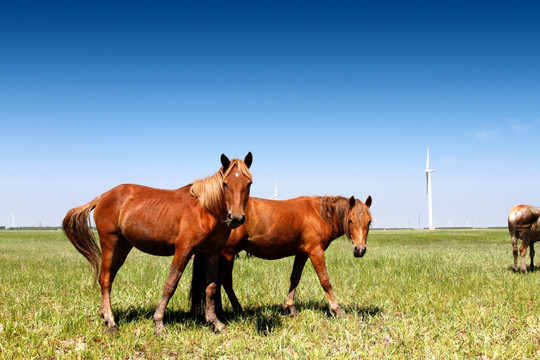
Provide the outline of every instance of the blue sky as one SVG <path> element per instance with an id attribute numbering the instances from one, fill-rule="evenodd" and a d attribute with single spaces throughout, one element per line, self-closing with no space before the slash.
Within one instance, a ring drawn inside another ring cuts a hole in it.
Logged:
<path id="1" fill-rule="evenodd" d="M 0 5 L 0 226 L 10 226 L 14 214 L 16 226 L 58 225 L 69 208 L 83 204 L 120 183 L 135 183 L 164 188 L 176 188 L 218 171 L 220 153 L 242 158 L 249 150 L 254 154 L 252 196 L 271 197 L 276 179 L 281 200 L 303 195 L 373 196 L 372 210 L 376 227 L 427 226 L 427 201 L 424 176 L 426 149 L 430 145 L 433 174 L 434 217 L 436 226 L 504 226 L 509 209 L 520 202 L 539 206 L 540 152 L 540 4 L 530 1 L 152 1 L 21 1 L 3 1 Z"/>

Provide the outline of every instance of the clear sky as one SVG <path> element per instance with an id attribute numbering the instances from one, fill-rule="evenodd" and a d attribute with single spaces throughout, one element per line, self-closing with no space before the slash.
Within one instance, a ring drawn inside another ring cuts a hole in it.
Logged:
<path id="1" fill-rule="evenodd" d="M 427 227 L 427 201 L 425 179 L 426 148 L 430 145 L 435 226 L 505 226 L 509 209 L 520 202 L 540 206 L 540 4 L 536 1 L 106 1 L 2 1 L 0 7 L 0 226 L 10 226 L 15 215 L 15 226 L 60 225 L 67 210 L 87 202 L 120 183 L 136 183 L 163 188 L 176 188 L 217 172 L 221 152 L 232 158 L 243 158 L 249 150 L 254 154 L 252 196 L 270 198 L 277 180 L 280 200 L 305 195 L 354 195 L 363 200 L 370 194 L 373 198 L 372 213 L 377 227 Z"/>

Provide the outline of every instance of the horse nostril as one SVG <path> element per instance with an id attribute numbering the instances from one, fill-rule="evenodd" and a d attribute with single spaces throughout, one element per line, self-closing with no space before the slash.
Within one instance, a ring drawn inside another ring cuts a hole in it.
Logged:
<path id="1" fill-rule="evenodd" d="M 359 246 L 361 247 L 355 246 L 354 251 L 354 256 L 357 257 L 363 257 L 365 255 L 366 251 L 366 247 L 364 246 Z"/>
<path id="2" fill-rule="evenodd" d="M 227 215 L 227 219 L 226 221 L 229 226 L 230 227 L 234 229 L 235 228 L 245 223 L 245 215 L 243 214 L 239 216 L 236 216 L 231 213 L 228 213 Z"/>

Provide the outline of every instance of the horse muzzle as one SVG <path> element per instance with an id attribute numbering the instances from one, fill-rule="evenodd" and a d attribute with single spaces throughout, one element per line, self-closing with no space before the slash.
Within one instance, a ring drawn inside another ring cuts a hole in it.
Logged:
<path id="1" fill-rule="evenodd" d="M 354 248 L 353 252 L 355 257 L 363 257 L 365 255 L 366 251 L 366 246 L 354 246 Z"/>
<path id="2" fill-rule="evenodd" d="M 245 223 L 245 215 L 243 214 L 240 216 L 235 216 L 231 214 L 233 213 L 228 213 L 226 220 L 227 225 L 232 229 L 234 229 L 240 226 Z"/>

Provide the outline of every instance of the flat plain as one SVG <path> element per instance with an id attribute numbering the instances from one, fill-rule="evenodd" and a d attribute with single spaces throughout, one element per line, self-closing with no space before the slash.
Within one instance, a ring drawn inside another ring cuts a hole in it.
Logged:
<path id="1" fill-rule="evenodd" d="M 329 311 L 324 293 L 310 263 L 306 265 L 296 296 L 299 316 L 291 317 L 281 310 L 288 288 L 293 258 L 271 261 L 242 256 L 235 262 L 234 287 L 245 311 L 242 315 L 233 315 L 228 300 L 224 301 L 227 330 L 225 334 L 213 334 L 203 320 L 189 314 L 188 294 L 191 277 L 191 264 L 186 270 L 166 312 L 166 336 L 154 336 L 152 317 L 160 298 L 172 258 L 155 257 L 133 250 L 120 270 L 113 285 L 112 303 L 119 329 L 115 334 L 107 333 L 99 315 L 100 286 L 93 283 L 91 268 L 60 231 L 0 231 L 0 359 L 52 358 L 65 359 L 169 359 L 173 358 L 268 359 L 359 359 L 363 358 L 430 359 L 515 359 L 540 357 L 540 271 L 523 274 L 513 272 L 510 238 L 506 229 L 458 229 L 454 230 L 372 230 L 369 236 L 366 257 L 354 259 L 351 243 L 343 237 L 335 240 L 326 252 L 328 270 L 336 296 L 347 316 L 335 319 Z"/>

